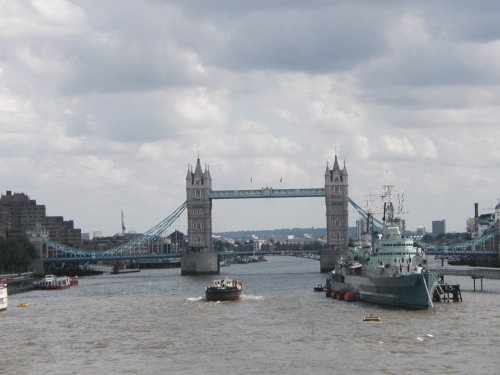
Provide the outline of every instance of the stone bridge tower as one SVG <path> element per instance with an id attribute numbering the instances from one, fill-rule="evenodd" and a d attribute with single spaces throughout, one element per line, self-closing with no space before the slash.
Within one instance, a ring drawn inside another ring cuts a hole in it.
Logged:
<path id="1" fill-rule="evenodd" d="M 212 231 L 212 203 L 209 194 L 212 189 L 212 181 L 208 167 L 206 167 L 203 173 L 200 163 L 199 157 L 194 171 L 189 167 L 186 179 L 187 209 L 188 223 L 188 234 L 189 246 L 188 248 L 189 252 L 203 252 L 212 250 L 212 243 L 211 239 Z"/>
<path id="2" fill-rule="evenodd" d="M 345 163 L 343 169 L 340 169 L 336 154 L 332 170 L 327 164 L 325 175 L 325 192 L 326 214 L 327 243 L 328 249 L 321 254 L 321 272 L 326 272 L 334 269 L 336 261 L 347 251 L 349 240 L 348 215 L 348 175 Z"/>
<path id="3" fill-rule="evenodd" d="M 217 256 L 213 250 L 212 241 L 212 202 L 209 196 L 212 189 L 212 181 L 208 167 L 203 172 L 202 170 L 199 157 L 194 170 L 189 166 L 186 178 L 187 211 L 188 223 L 187 231 L 188 237 L 188 247 L 186 252 L 181 255 L 181 274 L 219 273 L 219 265 Z"/>

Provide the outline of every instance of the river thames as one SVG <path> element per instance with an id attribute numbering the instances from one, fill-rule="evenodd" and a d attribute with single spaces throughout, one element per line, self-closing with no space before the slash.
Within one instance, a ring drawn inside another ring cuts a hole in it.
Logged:
<path id="1" fill-rule="evenodd" d="M 180 276 L 180 269 L 142 270 L 138 273 L 99 276 L 80 278 L 79 286 L 57 291 L 35 291 L 9 296 L 9 309 L 0 314 L 3 348 L 0 358 L 0 374 L 215 374 L 500 374 L 500 281 L 484 279 L 484 292 L 474 292 L 471 278 L 448 277 L 447 282 L 461 284 L 463 302 L 440 304 L 426 311 L 411 311 L 376 306 L 358 302 L 349 303 L 326 298 L 324 293 L 313 293 L 313 286 L 324 282 L 325 276 L 319 272 L 319 261 L 290 257 L 269 257 L 267 262 L 221 267 L 221 276 L 239 277 L 245 285 L 244 298 L 237 302 L 205 302 L 204 289 L 213 276 Z M 370 313 L 382 318 L 381 323 L 363 323 L 362 318 Z M 29 305 L 25 308 L 17 307 L 21 302 Z"/>

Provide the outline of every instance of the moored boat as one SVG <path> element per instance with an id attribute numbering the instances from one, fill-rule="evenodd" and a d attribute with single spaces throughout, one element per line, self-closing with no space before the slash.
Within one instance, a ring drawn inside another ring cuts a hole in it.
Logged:
<path id="1" fill-rule="evenodd" d="M 8 295 L 7 284 L 4 284 L 3 282 L 1 283 L 0 284 L 0 311 L 3 311 L 7 309 L 8 305 Z"/>
<path id="2" fill-rule="evenodd" d="M 319 284 L 312 289 L 316 292 L 321 292 L 325 290 L 323 286 L 324 285 Z"/>
<path id="3" fill-rule="evenodd" d="M 345 257 L 340 260 L 327 283 L 332 295 L 337 291 L 348 291 L 354 294 L 359 300 L 371 303 L 417 309 L 426 309 L 430 306 L 433 306 L 432 297 L 438 281 L 436 275 L 427 268 L 426 257 L 422 249 L 416 247 L 412 238 L 405 238 L 402 234 L 402 223 L 401 219 L 394 217 L 394 210 L 391 200 L 391 187 L 386 184 L 383 199 L 384 206 L 383 227 L 381 233 L 368 230 L 361 241 L 351 243 Z"/>
<path id="4" fill-rule="evenodd" d="M 38 281 L 35 285 L 35 289 L 51 290 L 58 289 L 65 289 L 71 287 L 71 279 L 67 276 L 58 277 L 54 275 L 46 275 L 42 280 Z"/>
<path id="5" fill-rule="evenodd" d="M 241 298 L 243 293 L 243 285 L 241 281 L 236 279 L 232 279 L 227 277 L 224 279 L 218 279 L 213 281 L 210 285 L 206 287 L 205 292 L 207 301 L 218 301 L 237 300 Z"/>
<path id="6" fill-rule="evenodd" d="M 112 272 L 109 273 L 113 274 L 132 273 L 136 272 L 140 272 L 140 268 L 128 268 L 125 266 L 123 266 L 115 265 Z"/>
<path id="7" fill-rule="evenodd" d="M 27 274 L 11 275 L 4 275 L 0 276 L 0 284 L 4 283 L 7 284 L 8 292 L 9 295 L 30 291 L 34 289 L 34 285 L 35 279 L 32 273 L 25 273 Z"/>

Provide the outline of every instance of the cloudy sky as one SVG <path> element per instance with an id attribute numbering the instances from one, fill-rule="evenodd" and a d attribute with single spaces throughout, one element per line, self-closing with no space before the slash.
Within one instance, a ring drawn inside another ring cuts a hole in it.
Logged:
<path id="1" fill-rule="evenodd" d="M 331 166 L 336 152 L 349 171 L 350 197 L 361 205 L 385 183 L 385 177 L 405 194 L 405 211 L 409 230 L 422 225 L 430 230 L 432 220 L 446 219 L 448 231 L 464 231 L 466 219 L 473 215 L 475 201 L 486 211 L 497 204 L 500 193 L 500 3 L 489 1 L 439 1 L 163 0 L 30 0 L 0 0 L 0 191 L 24 192 L 47 208 L 47 214 L 63 216 L 85 232 L 109 235 L 121 231 L 120 214 L 123 209 L 127 230 L 145 231 L 166 217 L 185 200 L 185 180 L 188 164 L 195 164 L 198 154 L 203 166 L 209 165 L 215 190 L 259 188 L 265 186 L 280 188 L 323 187 L 326 162 Z M 323 198 L 240 201 L 213 201 L 213 231 L 326 226 Z M 185 214 L 173 229 L 185 230 L 187 218 Z M 351 210 L 350 224 L 358 218 Z"/>

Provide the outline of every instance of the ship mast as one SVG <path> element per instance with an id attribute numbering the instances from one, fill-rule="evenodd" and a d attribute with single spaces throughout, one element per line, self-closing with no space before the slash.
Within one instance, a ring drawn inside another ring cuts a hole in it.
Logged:
<path id="1" fill-rule="evenodd" d="M 386 183 L 384 186 L 384 192 L 382 196 L 383 206 L 383 235 L 385 236 L 386 232 L 387 224 L 394 221 L 394 208 L 392 202 L 392 185 L 389 185 L 387 181 L 387 174 L 386 177 Z"/>

